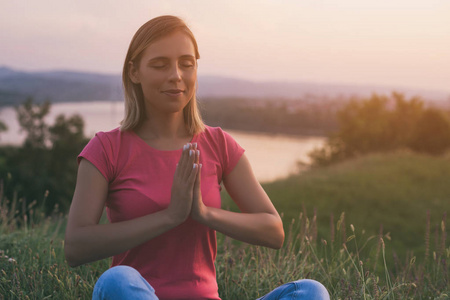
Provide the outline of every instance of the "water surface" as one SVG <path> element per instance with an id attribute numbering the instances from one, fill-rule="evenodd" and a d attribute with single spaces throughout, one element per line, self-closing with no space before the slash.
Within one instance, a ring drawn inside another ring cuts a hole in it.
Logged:
<path id="1" fill-rule="evenodd" d="M 297 171 L 298 161 L 308 164 L 310 161 L 307 154 L 313 149 L 322 146 L 325 140 L 323 137 L 294 137 L 286 135 L 263 134 L 259 133 L 251 133 L 224 129 L 233 136 L 236 140 L 246 151 L 245 152 L 251 163 L 253 171 L 260 182 L 267 182 L 287 176 L 292 173 Z M 92 137 L 97 131 L 107 131 L 117 127 L 123 116 L 124 107 L 122 101 L 96 101 L 92 102 L 70 103 L 60 103 L 52 104 L 51 110 L 46 120 L 48 124 L 52 124 L 56 116 L 64 113 L 66 117 L 76 113 L 80 114 L 85 121 L 85 136 Z M 7 124 L 10 130 L 0 135 L 0 144 L 19 144 L 23 141 L 24 137 L 23 133 L 20 133 L 15 110 L 11 107 L 7 107 L 0 110 L 0 120 Z"/>

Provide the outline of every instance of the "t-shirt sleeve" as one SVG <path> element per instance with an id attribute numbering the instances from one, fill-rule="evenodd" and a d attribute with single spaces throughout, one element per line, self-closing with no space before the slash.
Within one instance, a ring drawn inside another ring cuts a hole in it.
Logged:
<path id="1" fill-rule="evenodd" d="M 224 139 L 224 157 L 223 176 L 225 176 L 229 174 L 234 168 L 237 164 L 239 160 L 242 156 L 245 150 L 245 149 L 241 147 L 238 143 L 231 135 L 226 132 L 222 130 L 223 135 Z"/>
<path id="2" fill-rule="evenodd" d="M 82 158 L 86 159 L 94 165 L 98 169 L 108 182 L 110 182 L 113 180 L 113 176 L 112 151 L 111 144 L 105 133 L 99 132 L 91 139 L 79 155 L 78 154 L 77 161 L 79 165 Z"/>

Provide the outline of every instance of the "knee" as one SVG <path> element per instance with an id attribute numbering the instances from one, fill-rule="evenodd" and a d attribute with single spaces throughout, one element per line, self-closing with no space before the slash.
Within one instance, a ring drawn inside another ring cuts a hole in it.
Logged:
<path id="1" fill-rule="evenodd" d="M 330 299 L 329 294 L 327 290 L 324 285 L 319 282 L 315 280 L 307 279 L 304 279 L 293 282 L 296 288 L 296 291 L 299 296 L 301 296 L 300 299 L 307 299 L 328 300 Z"/>
<path id="2" fill-rule="evenodd" d="M 132 292 L 138 288 L 143 287 L 154 293 L 154 289 L 150 286 L 140 274 L 137 270 L 129 266 L 120 265 L 111 268 L 104 272 L 100 277 L 95 285 L 93 295 L 97 295 L 96 299 L 110 299 L 109 295 L 114 295 L 117 299 L 121 299 L 120 294 L 125 296 Z"/>

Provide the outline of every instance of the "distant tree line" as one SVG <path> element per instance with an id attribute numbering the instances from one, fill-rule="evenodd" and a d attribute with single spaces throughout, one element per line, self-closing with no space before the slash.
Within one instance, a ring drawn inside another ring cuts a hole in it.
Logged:
<path id="1" fill-rule="evenodd" d="M 0 146 L 0 178 L 2 186 L 3 196 L 11 201 L 15 198 L 23 198 L 23 205 L 17 209 L 22 209 L 35 200 L 39 203 L 45 198 L 45 209 L 47 213 L 51 212 L 57 204 L 62 212 L 67 211 L 74 191 L 77 169 L 76 158 L 88 141 L 84 134 L 84 120 L 78 115 L 66 116 L 62 114 L 57 116 L 54 123 L 51 127 L 45 122 L 45 118 L 50 111 L 51 105 L 49 101 L 36 105 L 30 97 L 24 104 L 16 108 L 17 118 L 22 131 L 26 132 L 26 137 L 22 146 Z M 45 192 L 48 196 L 44 197 Z"/>
<path id="2" fill-rule="evenodd" d="M 374 152 L 385 152 L 400 149 L 407 149 L 432 155 L 441 155 L 450 149 L 450 122 L 448 112 L 434 107 L 426 107 L 424 101 L 417 97 L 406 100 L 403 94 L 393 92 L 390 97 L 374 94 L 369 99 L 354 100 L 347 103 L 342 109 L 337 112 L 338 130 L 331 134 L 325 146 L 319 149 L 314 150 L 310 155 L 315 165 L 326 165 L 346 159 Z"/>
<path id="3" fill-rule="evenodd" d="M 336 117 L 336 112 L 345 104 L 345 100 L 333 99 L 322 99 L 318 101 L 313 101 L 277 99 L 270 99 L 264 100 L 260 99 L 236 98 L 221 98 L 217 99 L 200 99 L 200 106 L 205 123 L 211 126 L 218 126 L 229 129 L 270 133 L 279 133 L 297 135 L 316 135 L 326 136 L 328 132 L 336 130 L 338 125 Z"/>

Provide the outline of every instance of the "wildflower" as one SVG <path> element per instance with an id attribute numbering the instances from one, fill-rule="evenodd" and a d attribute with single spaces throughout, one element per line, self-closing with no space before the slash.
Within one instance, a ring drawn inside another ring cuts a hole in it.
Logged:
<path id="1" fill-rule="evenodd" d="M 352 232 L 355 232 L 355 229 L 353 224 L 350 224 L 350 225 Z"/>
<path id="2" fill-rule="evenodd" d="M 16 260 L 13 258 L 9 258 L 8 261 L 12 263 L 16 263 Z"/>

